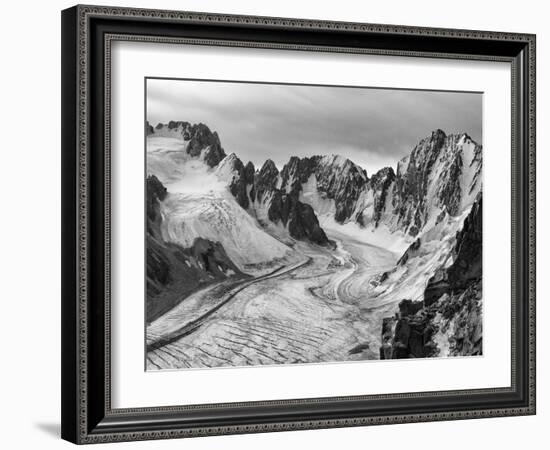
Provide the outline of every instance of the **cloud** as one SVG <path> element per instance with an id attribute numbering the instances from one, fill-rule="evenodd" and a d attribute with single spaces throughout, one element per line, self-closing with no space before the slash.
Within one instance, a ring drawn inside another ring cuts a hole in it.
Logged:
<path id="1" fill-rule="evenodd" d="M 193 123 L 203 122 L 218 133 L 226 152 L 235 152 L 245 163 L 250 159 L 257 167 L 270 157 L 280 168 L 292 155 L 303 156 L 331 153 L 341 154 L 366 168 L 369 174 L 387 165 L 395 166 L 398 160 L 407 155 L 420 140 L 439 127 L 448 133 L 466 132 L 480 144 L 482 137 L 482 94 L 476 93 L 315 86 L 148 79 L 147 84 L 147 118 L 153 125 L 171 120 L 184 120 Z"/>

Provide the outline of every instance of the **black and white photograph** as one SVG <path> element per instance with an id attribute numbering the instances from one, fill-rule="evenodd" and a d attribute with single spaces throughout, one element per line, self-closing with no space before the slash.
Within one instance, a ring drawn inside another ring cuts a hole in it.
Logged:
<path id="1" fill-rule="evenodd" d="M 146 82 L 146 370 L 249 366 L 437 357 L 476 356 L 483 355 L 482 248 L 482 93 L 332 86 L 148 78 Z"/>

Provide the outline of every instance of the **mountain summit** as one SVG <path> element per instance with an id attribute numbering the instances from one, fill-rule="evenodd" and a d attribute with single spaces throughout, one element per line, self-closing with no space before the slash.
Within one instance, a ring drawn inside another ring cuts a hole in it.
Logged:
<path id="1" fill-rule="evenodd" d="M 366 171 L 349 159 L 339 155 L 318 155 L 300 158 L 293 155 L 280 171 L 270 158 L 257 170 L 251 161 L 245 165 L 234 152 L 227 157 L 218 135 L 203 124 L 193 124 L 183 121 L 171 121 L 167 124 L 158 124 L 154 129 L 147 123 L 148 136 L 175 137 L 182 139 L 185 152 L 192 157 L 199 157 L 223 179 L 240 206 L 263 223 L 281 224 L 294 239 L 307 239 L 322 245 L 329 244 L 322 223 L 353 224 L 359 229 L 375 231 L 381 228 L 387 233 L 400 235 L 404 244 L 409 243 L 445 218 L 458 216 L 470 207 L 481 188 L 482 148 L 465 133 L 448 135 L 440 129 L 434 131 L 415 146 L 409 155 L 399 161 L 395 170 L 390 167 L 383 168 L 368 178 Z"/>

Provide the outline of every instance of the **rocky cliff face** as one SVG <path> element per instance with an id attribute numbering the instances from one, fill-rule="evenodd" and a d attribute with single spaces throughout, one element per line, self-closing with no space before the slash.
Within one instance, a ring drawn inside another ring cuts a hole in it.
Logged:
<path id="1" fill-rule="evenodd" d="M 337 223 L 355 222 L 361 227 L 377 228 L 383 224 L 392 232 L 400 231 L 414 239 L 423 233 L 426 226 L 433 226 L 447 216 L 454 217 L 470 207 L 481 188 L 481 147 L 465 134 L 447 135 L 441 130 L 437 130 L 414 147 L 410 155 L 399 162 L 396 173 L 391 167 L 382 168 L 369 179 L 365 171 L 348 159 L 338 156 L 291 157 L 280 171 L 271 160 L 266 161 L 259 171 L 255 173 L 254 182 L 245 181 L 242 174 L 237 177 L 232 191 L 243 207 L 260 203 L 265 208 L 269 210 L 273 201 L 275 204 L 269 219 L 273 221 L 280 220 L 279 207 L 285 195 L 311 206 L 316 215 L 329 212 Z M 323 202 L 322 207 L 315 202 Z"/>
<path id="2" fill-rule="evenodd" d="M 482 355 L 482 196 L 479 194 L 466 219 L 461 230 L 457 234 L 451 257 L 453 262 L 447 267 L 442 267 L 430 278 L 424 293 L 423 301 L 402 300 L 399 305 L 399 311 L 395 317 L 384 318 L 382 325 L 382 343 L 380 351 L 380 359 L 393 359 L 415 357 L 468 355 Z M 416 250 L 409 248 L 402 259 L 411 251 Z"/>
<path id="3" fill-rule="evenodd" d="M 306 239 L 321 245 L 328 245 L 329 241 L 324 231 L 320 226 L 318 219 L 312 207 L 300 201 L 299 196 L 301 188 L 300 173 L 295 171 L 301 164 L 299 158 L 291 158 L 290 164 L 285 165 L 280 174 L 272 161 L 268 159 L 254 178 L 254 184 L 251 191 L 255 204 L 261 207 L 267 207 L 267 214 L 270 221 L 274 223 L 281 223 L 288 228 L 289 234 L 296 239 Z"/>
<path id="4" fill-rule="evenodd" d="M 304 185 L 314 177 L 315 188 L 322 197 L 334 201 L 335 208 L 334 217 L 337 222 L 343 223 L 351 217 L 359 197 L 367 185 L 368 180 L 366 171 L 348 159 L 335 155 L 328 156 L 317 156 L 303 158 L 291 157 L 288 163 L 283 168 L 281 172 L 281 190 L 290 194 L 299 194 L 304 191 Z"/>
<path id="5" fill-rule="evenodd" d="M 436 130 L 413 149 L 410 155 L 399 162 L 396 173 L 391 167 L 382 168 L 369 179 L 365 171 L 348 159 L 338 156 L 314 156 L 306 158 L 291 157 L 279 173 L 272 162 L 268 161 L 256 175 L 254 188 L 251 192 L 259 202 L 279 201 L 281 195 L 297 196 L 300 201 L 311 206 L 316 214 L 327 213 L 327 204 L 331 205 L 328 210 L 338 224 L 355 222 L 361 227 L 377 228 L 383 224 L 391 232 L 402 232 L 414 239 L 420 236 L 428 226 L 432 227 L 447 217 L 455 217 L 470 207 L 481 188 L 481 147 L 466 134 L 446 135 L 442 130 Z M 271 193 L 278 190 L 279 194 L 266 197 L 265 192 Z M 322 207 L 315 202 L 323 202 Z"/>
<path id="6" fill-rule="evenodd" d="M 299 200 L 299 190 L 296 186 L 288 191 L 279 187 L 281 175 L 272 160 L 267 160 L 258 172 L 254 171 L 254 166 L 250 161 L 246 166 L 233 154 L 223 161 L 219 170 L 225 172 L 230 171 L 232 175 L 229 184 L 229 189 L 241 207 L 245 209 L 250 209 L 251 213 L 256 214 L 258 209 L 267 210 L 267 219 L 275 224 L 281 224 L 288 229 L 289 235 L 296 239 L 308 240 L 320 245 L 328 245 L 329 241 L 325 233 L 320 226 L 316 215 L 312 207 Z"/>
<path id="7" fill-rule="evenodd" d="M 462 291 L 472 284 L 481 280 L 482 276 L 482 197 L 480 193 L 464 223 L 463 228 L 456 234 L 456 243 L 452 253 L 453 263 L 447 268 L 439 269 L 429 281 L 424 294 L 424 301 L 427 306 L 438 300 L 443 294 L 453 292 Z"/>
<path id="8" fill-rule="evenodd" d="M 455 135 L 448 138 L 442 130 L 436 130 L 430 137 L 423 140 L 415 147 L 410 156 L 401 161 L 398 166 L 397 177 L 394 188 L 392 205 L 395 213 L 403 227 L 408 229 L 411 235 L 416 236 L 426 222 L 428 216 L 430 204 L 438 206 L 452 215 L 456 215 L 459 210 L 461 197 L 460 180 L 460 175 L 463 164 L 462 152 L 457 151 Z"/>
<path id="9" fill-rule="evenodd" d="M 287 227 L 290 235 L 297 239 L 307 239 L 318 244 L 327 245 L 329 241 L 320 225 L 314 206 L 303 200 L 304 191 L 311 188 L 311 181 L 315 184 L 314 188 L 322 197 L 333 201 L 335 206 L 334 218 L 341 223 L 350 218 L 357 201 L 368 180 L 365 171 L 347 159 L 337 156 L 314 156 L 310 158 L 291 157 L 288 163 L 284 165 L 280 173 L 272 160 L 267 160 L 258 171 L 254 173 L 254 166 L 249 162 L 245 168 L 238 158 L 234 159 L 233 165 L 235 174 L 230 185 L 231 191 L 242 207 L 247 208 L 251 205 L 252 210 L 258 213 L 260 210 L 267 211 L 267 219 L 275 224 L 280 223 Z"/>
<path id="10" fill-rule="evenodd" d="M 382 213 L 385 209 L 388 196 L 388 192 L 395 180 L 395 173 L 392 167 L 387 167 L 382 169 L 372 176 L 369 186 L 373 193 L 373 211 L 372 216 L 375 226 L 378 226 Z"/>
<path id="11" fill-rule="evenodd" d="M 390 231 L 401 231 L 412 237 L 418 237 L 434 217 L 440 222 L 445 216 L 457 216 L 472 204 L 476 195 L 481 189 L 482 148 L 466 134 L 447 135 L 441 130 L 436 130 L 428 137 L 422 140 L 412 151 L 410 155 L 398 162 L 396 174 L 391 168 L 384 168 L 372 177 L 362 198 L 356 208 L 356 219 L 359 224 L 376 228 L 382 223 L 386 225 Z"/>

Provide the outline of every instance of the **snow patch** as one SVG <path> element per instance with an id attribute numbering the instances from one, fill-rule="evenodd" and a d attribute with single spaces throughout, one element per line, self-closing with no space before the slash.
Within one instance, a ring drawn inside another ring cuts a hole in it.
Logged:
<path id="1" fill-rule="evenodd" d="M 249 271 L 249 265 L 264 263 L 290 256 L 291 249 L 274 238 L 261 229 L 253 218 L 243 209 L 238 204 L 229 192 L 223 190 L 197 193 L 170 193 L 161 204 L 161 209 L 164 219 L 161 226 L 162 235 L 164 240 L 176 243 L 186 248 L 191 247 L 195 239 L 199 237 L 221 243 L 231 260 L 243 271 Z"/>
<path id="2" fill-rule="evenodd" d="M 317 179 L 315 174 L 311 174 L 306 183 L 302 184 L 302 189 L 299 195 L 299 201 L 309 204 L 314 210 L 317 216 L 322 215 L 330 215 L 334 216 L 336 209 L 334 200 L 328 198 L 317 190 Z"/>
<path id="3" fill-rule="evenodd" d="M 359 240 L 368 244 L 383 248 L 394 253 L 402 254 L 414 240 L 413 238 L 400 231 L 391 231 L 386 225 L 382 223 L 376 228 L 372 222 L 365 227 L 361 227 L 358 223 L 350 221 L 344 224 L 340 224 L 334 220 L 333 214 L 326 214 L 319 217 L 320 226 L 327 231 L 333 230 L 340 233 L 344 233 L 355 239 Z"/>

